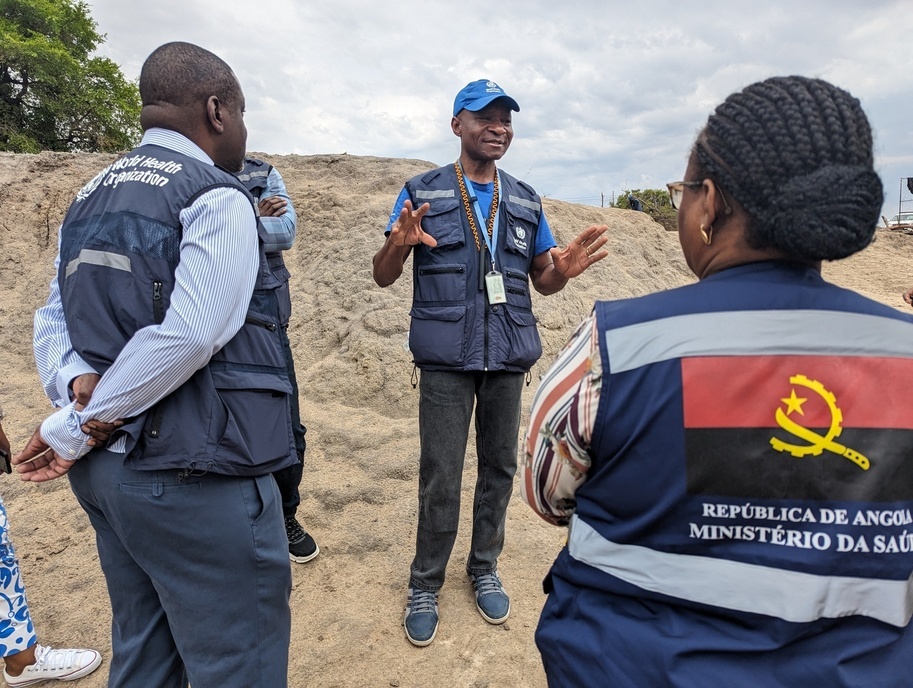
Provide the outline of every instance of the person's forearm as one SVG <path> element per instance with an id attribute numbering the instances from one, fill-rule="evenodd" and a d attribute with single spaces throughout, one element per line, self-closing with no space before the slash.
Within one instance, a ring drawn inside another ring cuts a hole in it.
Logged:
<path id="1" fill-rule="evenodd" d="M 386 287 L 394 283 L 402 274 L 405 261 L 411 250 L 412 246 L 395 246 L 388 236 L 383 245 L 373 258 L 373 278 L 379 286 Z"/>
<path id="2" fill-rule="evenodd" d="M 597 359 L 599 355 L 592 314 L 577 329 L 541 382 L 534 399 L 524 445 L 525 455 L 520 467 L 521 496 L 542 519 L 557 525 L 565 525 L 576 508 L 575 493 L 585 481 L 590 465 L 589 449 L 601 388 L 601 372 Z"/>
<path id="3" fill-rule="evenodd" d="M 68 387 L 70 380 L 81 374 L 95 371 L 79 357 L 72 347 L 65 321 L 57 278 L 57 270 L 60 258 L 59 253 L 55 261 L 55 275 L 50 284 L 49 295 L 45 305 L 37 310 L 34 317 L 33 349 L 36 366 L 43 387 L 48 398 L 55 407 L 65 406 L 71 401 Z"/>
<path id="4" fill-rule="evenodd" d="M 555 267 L 553 263 L 549 263 L 546 267 L 539 272 L 535 277 L 531 276 L 531 280 L 536 291 L 543 295 L 550 295 L 561 291 L 567 284 L 569 279 L 560 273 Z"/>
<path id="5" fill-rule="evenodd" d="M 297 218 L 292 202 L 280 173 L 273 167 L 268 174 L 266 187 L 261 198 L 269 198 L 278 197 L 286 202 L 281 215 L 261 216 L 260 220 L 263 224 L 269 237 L 263 249 L 268 253 L 288 250 L 292 247 L 296 238 Z"/>
<path id="6" fill-rule="evenodd" d="M 267 237 L 264 243 L 264 250 L 268 253 L 283 251 L 290 249 L 293 245 L 296 237 L 296 225 L 294 215 L 289 217 L 287 213 L 281 216 L 259 217 L 266 231 Z"/>

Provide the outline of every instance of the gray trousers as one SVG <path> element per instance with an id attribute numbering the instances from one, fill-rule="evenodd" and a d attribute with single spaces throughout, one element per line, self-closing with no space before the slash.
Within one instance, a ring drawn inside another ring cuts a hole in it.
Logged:
<path id="1" fill-rule="evenodd" d="M 443 586 L 446 567 L 455 542 L 459 521 L 462 475 L 470 421 L 475 407 L 476 444 L 478 459 L 477 476 L 473 506 L 473 521 L 471 546 L 466 566 L 469 573 L 477 574 L 495 571 L 504 541 L 506 513 L 516 472 L 520 410 L 524 374 L 504 372 L 458 372 L 422 371 L 420 381 L 419 427 L 421 448 L 420 457 L 418 523 L 415 558 L 411 564 L 410 587 L 434 592 Z"/>
<path id="2" fill-rule="evenodd" d="M 72 488 L 95 529 L 100 562 L 106 579 L 113 613 L 112 634 L 113 655 L 109 665 L 110 688 L 185 688 L 189 681 L 194 688 L 284 688 L 287 684 L 290 620 L 291 571 L 278 489 L 271 475 L 246 478 L 206 474 L 178 479 L 178 471 L 136 471 L 124 466 L 124 455 L 97 449 L 74 465 L 69 473 Z"/>

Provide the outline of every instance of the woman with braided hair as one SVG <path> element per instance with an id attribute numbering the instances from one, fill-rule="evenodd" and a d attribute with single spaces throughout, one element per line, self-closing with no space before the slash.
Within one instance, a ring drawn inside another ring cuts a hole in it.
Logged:
<path id="1" fill-rule="evenodd" d="M 521 475 L 521 494 L 536 512 L 551 523 L 570 526 L 569 538 L 546 579 L 547 601 L 536 634 L 550 686 L 909 686 L 913 639 L 913 421 L 904 402 L 913 383 L 913 318 L 823 280 L 820 263 L 853 255 L 871 243 L 883 199 L 882 183 L 873 168 L 872 132 L 857 99 L 823 80 L 783 76 L 762 81 L 732 95 L 715 110 L 693 146 L 683 181 L 669 184 L 684 256 L 698 283 L 643 297 L 596 304 L 541 383 L 531 411 Z"/>

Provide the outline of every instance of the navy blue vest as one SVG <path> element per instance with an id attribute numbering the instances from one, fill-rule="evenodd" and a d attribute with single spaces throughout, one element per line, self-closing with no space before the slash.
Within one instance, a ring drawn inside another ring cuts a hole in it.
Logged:
<path id="1" fill-rule="evenodd" d="M 913 647 L 913 515 L 913 424 L 907 401 L 913 382 L 913 318 L 823 281 L 815 269 L 772 261 L 733 268 L 689 286 L 636 299 L 596 303 L 604 375 L 587 480 L 578 491 L 569 540 L 550 573 L 555 598 L 539 642 L 561 635 L 580 639 L 580 657 L 567 657 L 569 667 L 601 653 L 605 659 L 593 664 L 592 685 L 599 685 L 610 672 L 612 685 L 739 686 L 907 686 Z M 598 604 L 601 630 L 582 633 L 569 609 Z"/>
<path id="2" fill-rule="evenodd" d="M 80 191 L 62 223 L 59 281 L 64 312 L 74 351 L 103 375 L 132 336 L 143 327 L 163 322 L 174 286 L 174 274 L 180 258 L 181 227 L 180 212 L 207 190 L 229 186 L 247 194 L 236 178 L 225 171 L 163 147 L 147 144 L 119 159 Z M 261 249 L 258 276 L 245 323 L 235 337 L 183 385 L 123 427 L 127 436 L 127 463 L 140 470 L 191 469 L 233 475 L 262 475 L 291 464 L 294 460 L 289 403 L 290 388 L 281 342 L 277 285 Z"/>
<path id="3" fill-rule="evenodd" d="M 236 175 L 254 199 L 255 208 L 265 193 L 268 183 L 268 176 L 274 167 L 263 161 L 252 158 L 245 158 L 245 165 L 241 172 Z M 290 292 L 288 283 L 290 275 L 284 262 L 283 254 L 280 250 L 266 253 L 266 257 L 272 275 L 282 283 L 277 292 L 280 304 L 281 318 L 283 325 L 287 326 L 291 316 L 291 303 Z"/>
<path id="4" fill-rule="evenodd" d="M 490 269 L 490 260 L 483 265 L 467 220 L 453 165 L 437 169 L 412 179 L 405 184 L 415 208 L 427 202 L 431 207 L 422 222 L 423 230 L 438 240 L 435 249 L 421 244 L 415 247 L 413 262 L 413 298 L 409 344 L 416 365 L 421 369 L 467 371 L 528 371 L 541 355 L 541 345 L 531 304 L 529 278 L 541 208 L 540 200 L 531 187 L 500 171 L 500 219 L 495 265 L 504 278 L 507 304 L 488 305 L 483 274 Z"/>

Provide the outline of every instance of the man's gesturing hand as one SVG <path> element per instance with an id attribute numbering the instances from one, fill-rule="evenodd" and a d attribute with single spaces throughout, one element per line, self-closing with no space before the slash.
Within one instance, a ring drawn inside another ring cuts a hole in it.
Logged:
<path id="1" fill-rule="evenodd" d="M 566 278 L 574 278 L 591 266 L 609 255 L 608 250 L 603 248 L 608 241 L 608 237 L 604 236 L 608 228 L 606 225 L 592 225 L 577 236 L 564 248 L 551 248 L 551 254 L 555 268 L 558 272 Z"/>
<path id="2" fill-rule="evenodd" d="M 414 246 L 421 243 L 434 248 L 438 242 L 430 235 L 425 233 L 421 226 L 421 221 L 430 208 L 430 204 L 426 203 L 414 211 L 410 200 L 406 200 L 398 218 L 391 228 L 389 236 L 391 243 L 397 246 Z"/>

